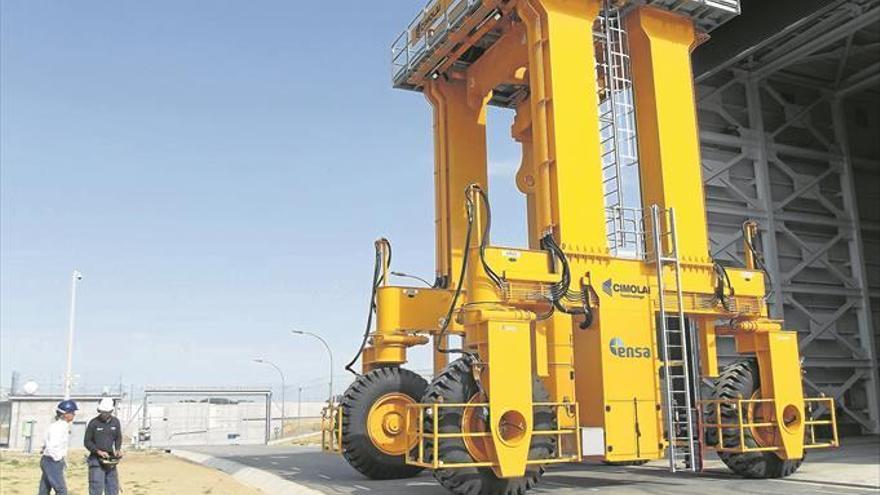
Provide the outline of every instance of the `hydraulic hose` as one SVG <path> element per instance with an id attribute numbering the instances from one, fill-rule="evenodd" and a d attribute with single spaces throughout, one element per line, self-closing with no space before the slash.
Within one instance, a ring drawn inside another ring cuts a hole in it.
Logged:
<path id="1" fill-rule="evenodd" d="M 376 312 L 376 296 L 378 288 L 383 283 L 384 279 L 382 263 L 382 250 L 383 246 L 387 250 L 388 256 L 385 262 L 385 272 L 387 272 L 391 262 L 392 252 L 390 243 L 386 238 L 381 238 L 375 242 L 375 258 L 369 309 L 367 320 L 361 344 L 356 354 L 353 358 L 344 368 L 356 376 L 361 375 L 353 369 L 354 365 L 362 355 L 368 341 L 372 325 L 373 314 Z"/>
<path id="2" fill-rule="evenodd" d="M 465 191 L 465 203 L 467 214 L 467 226 L 464 245 L 461 268 L 454 294 L 446 315 L 442 321 L 442 325 L 437 337 L 441 345 L 437 345 L 437 351 L 444 354 L 462 354 L 474 358 L 473 354 L 463 349 L 450 349 L 441 347 L 444 338 L 448 332 L 457 303 L 461 293 L 469 260 L 470 245 L 475 217 L 475 203 L 472 197 L 472 191 L 480 187 L 475 184 L 470 184 Z"/>
<path id="3" fill-rule="evenodd" d="M 559 260 L 562 270 L 560 281 L 550 287 L 551 295 L 550 299 L 555 309 L 567 314 L 577 316 L 583 316 L 584 321 L 579 325 L 581 329 L 589 328 L 592 324 L 594 317 L 590 302 L 590 286 L 585 287 L 579 292 L 575 292 L 570 289 L 571 281 L 570 267 L 565 253 L 556 242 L 552 233 L 548 233 L 541 240 L 541 246 L 550 252 L 553 257 Z M 571 308 L 565 306 L 564 302 L 579 304 L 579 307 Z"/>
<path id="4" fill-rule="evenodd" d="M 769 271 L 766 265 L 766 261 L 762 252 L 757 249 L 749 235 L 743 235 L 745 243 L 757 265 L 764 273 L 767 284 L 772 287 L 772 279 Z M 755 223 L 755 231 L 757 236 L 757 223 Z M 744 231 L 748 224 L 749 222 L 744 223 Z"/>

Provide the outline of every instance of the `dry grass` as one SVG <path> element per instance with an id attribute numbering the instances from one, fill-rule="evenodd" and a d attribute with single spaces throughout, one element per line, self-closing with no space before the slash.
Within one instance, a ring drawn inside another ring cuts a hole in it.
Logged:
<path id="1" fill-rule="evenodd" d="M 151 451 L 129 452 L 120 465 L 120 476 L 124 495 L 200 495 L 259 495 L 263 492 L 242 485 L 224 473 L 179 459 L 163 452 Z M 5 452 L 0 452 L 0 495 L 28 495 L 36 493 L 40 477 L 39 456 Z M 72 452 L 68 460 L 67 480 L 70 495 L 84 495 L 88 494 L 87 483 L 87 470 L 83 452 Z"/>
<path id="2" fill-rule="evenodd" d="M 320 432 L 321 426 L 321 418 L 302 418 L 300 419 L 289 419 L 285 420 L 284 429 L 284 437 L 298 436 L 309 433 Z"/>
<path id="3" fill-rule="evenodd" d="M 321 420 L 318 418 L 303 418 L 299 420 L 287 420 L 284 427 L 285 439 L 273 444 L 287 446 L 294 445 L 298 446 L 309 445 L 321 445 Z"/>

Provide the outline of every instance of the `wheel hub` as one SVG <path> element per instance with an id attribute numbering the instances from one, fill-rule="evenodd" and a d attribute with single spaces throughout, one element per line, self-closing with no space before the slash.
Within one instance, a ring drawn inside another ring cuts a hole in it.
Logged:
<path id="1" fill-rule="evenodd" d="M 474 433 L 485 433 L 489 431 L 488 424 L 488 412 L 487 408 L 481 407 L 465 407 L 462 416 L 462 430 L 465 435 L 463 439 L 467 450 L 475 462 L 484 462 L 491 461 L 494 456 L 494 445 L 491 437 L 487 436 L 474 436 L 468 435 Z M 481 394 L 475 394 L 468 402 L 468 404 L 480 403 L 482 398 Z"/>
<path id="2" fill-rule="evenodd" d="M 748 428 L 759 447 L 781 446 L 781 433 L 777 427 L 755 427 L 753 426 Z M 768 403 L 750 403 L 748 409 L 748 417 L 751 423 L 775 423 L 776 417 L 774 406 Z M 798 420 L 795 414 L 788 414 L 783 412 L 783 424 L 786 425 L 792 424 Z M 756 390 L 750 399 L 761 399 L 760 390 Z"/>
<path id="3" fill-rule="evenodd" d="M 415 446 L 417 440 L 414 435 L 408 443 L 405 429 L 407 410 L 407 405 L 416 404 L 412 398 L 402 393 L 389 393 L 377 399 L 371 407 L 367 419 L 367 431 L 374 446 L 384 453 L 393 456 L 403 455 Z M 418 418 L 413 417 L 410 424 L 415 424 Z"/>
<path id="4" fill-rule="evenodd" d="M 402 416 L 396 412 L 390 412 L 383 418 L 383 429 L 386 434 L 393 436 L 399 434 L 401 428 Z"/>

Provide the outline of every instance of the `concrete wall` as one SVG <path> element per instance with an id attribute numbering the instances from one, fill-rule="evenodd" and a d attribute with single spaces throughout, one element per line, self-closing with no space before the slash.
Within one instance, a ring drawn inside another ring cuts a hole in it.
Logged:
<path id="1" fill-rule="evenodd" d="M 10 404 L 10 416 L 9 449 L 36 452 L 41 449 L 46 429 L 55 419 L 55 409 L 60 399 L 55 397 L 43 399 L 31 398 L 24 400 L 11 399 Z M 75 399 L 80 409 L 79 413 L 71 426 L 70 448 L 75 449 L 82 448 L 85 429 L 89 420 L 97 414 L 96 410 L 99 398 L 87 399 Z"/>
<path id="2" fill-rule="evenodd" d="M 209 445 L 238 444 L 261 444 L 265 442 L 265 405 L 261 403 L 220 404 L 196 403 L 172 403 L 168 404 L 150 404 L 147 413 L 147 424 L 150 431 L 150 439 L 147 445 L 156 446 Z"/>
<path id="3" fill-rule="evenodd" d="M 160 447 L 202 445 L 262 444 L 265 440 L 265 406 L 262 402 L 242 403 L 229 405 L 221 404 L 174 402 L 150 403 L 147 414 L 147 424 L 150 429 L 150 440 L 145 445 Z M 294 402 L 286 402 L 284 407 L 285 417 L 289 421 L 297 417 L 298 409 L 305 418 L 318 418 L 325 403 L 311 402 L 298 404 Z M 280 434 L 281 412 L 281 403 L 273 403 L 270 437 L 275 438 Z M 140 411 L 136 409 L 129 435 L 134 435 L 142 423 L 143 418 Z M 120 408 L 120 414 L 124 416 L 124 410 Z"/>

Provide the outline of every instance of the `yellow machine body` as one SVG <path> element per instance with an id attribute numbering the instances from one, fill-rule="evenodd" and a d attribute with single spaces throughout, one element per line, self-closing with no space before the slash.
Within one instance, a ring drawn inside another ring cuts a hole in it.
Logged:
<path id="1" fill-rule="evenodd" d="M 376 293 L 377 324 L 363 356 L 363 371 L 406 364 L 408 347 L 433 341 L 435 373 L 448 364 L 448 355 L 438 351 L 452 335 L 463 337 L 464 348 L 480 357 L 476 372 L 486 394 L 478 404 L 414 404 L 405 407 L 406 462 L 433 468 L 456 468 L 424 453 L 424 438 L 439 433 L 423 431 L 424 418 L 442 407 L 489 407 L 490 431 L 473 435 L 491 440 L 488 455 L 462 465 L 491 467 L 499 477 L 521 477 L 529 464 L 578 461 L 583 457 L 582 430 L 599 428 L 604 438 L 602 452 L 587 453 L 611 462 L 664 458 L 670 446 L 664 411 L 662 342 L 658 330 L 661 309 L 671 315 L 680 313 L 691 323 L 699 361 L 690 364 L 704 377 L 718 376 L 717 338 L 733 336 L 738 352 L 756 357 L 760 371 L 760 396 L 731 399 L 737 408 L 764 407 L 766 422 L 708 423 L 703 428 L 769 429 L 767 444 L 751 447 L 740 442 L 739 451 L 768 450 L 783 459 L 801 459 L 810 430 L 821 423 L 810 418 L 808 403 L 831 399 L 804 399 L 796 334 L 767 317 L 764 274 L 754 265 L 726 269 L 731 294 L 727 305 L 717 301 L 718 273 L 710 256 L 690 58 L 698 37 L 690 18 L 655 8 L 635 7 L 624 19 L 629 39 L 638 140 L 641 201 L 645 213 L 659 212 L 660 223 L 645 225 L 645 245 L 657 234 L 659 250 L 640 257 L 617 257 L 609 250 L 602 173 L 594 28 L 602 3 L 598 0 L 501 0 L 481 2 L 487 15 L 449 35 L 448 49 L 411 76 L 409 83 L 424 93 L 434 110 L 437 287 L 424 289 L 383 284 Z M 515 179 L 528 204 L 529 247 L 481 247 L 485 213 L 478 204 L 469 246 L 466 196 L 472 183 L 487 191 L 486 111 L 496 89 L 503 85 L 527 88 L 520 100 L 508 106 L 516 114 L 510 136 L 522 145 L 522 165 Z M 588 292 L 593 318 L 587 329 L 583 317 L 557 311 L 545 318 L 546 302 L 528 296 L 560 280 L 560 265 L 538 243 L 550 233 L 569 260 L 572 288 Z M 557 414 L 556 431 L 536 432 L 532 423 L 532 375 L 538 375 Z M 528 459 L 531 435 L 558 435 L 560 448 L 555 459 Z M 462 70 L 453 62 L 489 32 L 501 34 L 475 61 Z M 452 320 L 441 333 L 458 282 L 466 249 L 471 255 Z M 432 17 L 409 32 L 411 45 L 431 36 Z M 497 422 L 512 417 L 521 423 L 521 435 L 505 435 Z M 479 260 L 481 256 L 506 283 L 502 291 L 492 282 Z M 679 265 L 655 262 L 673 249 Z M 451 1 L 432 2 L 440 16 Z M 342 424 L 335 409 L 327 414 L 333 424 Z M 835 445 L 817 441 L 807 447 Z M 698 407 L 721 407 L 707 402 Z"/>

